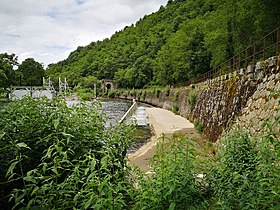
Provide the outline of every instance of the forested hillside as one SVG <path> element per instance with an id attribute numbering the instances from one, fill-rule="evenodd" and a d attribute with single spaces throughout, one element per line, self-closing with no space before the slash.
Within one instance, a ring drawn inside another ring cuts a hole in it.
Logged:
<path id="1" fill-rule="evenodd" d="M 112 37 L 101 41 L 93 42 L 84 47 L 78 47 L 67 59 L 48 66 L 47 73 L 55 82 L 58 77 L 66 77 L 72 87 L 79 85 L 84 86 L 86 81 L 106 79 L 114 80 L 119 83 L 120 87 L 140 88 L 146 85 L 163 85 L 182 84 L 189 79 L 206 71 L 227 59 L 276 28 L 280 26 L 280 0 L 173 0 L 169 0 L 166 6 L 162 6 L 158 12 L 145 16 L 136 23 L 126 27 L 122 30 L 115 33 Z"/>

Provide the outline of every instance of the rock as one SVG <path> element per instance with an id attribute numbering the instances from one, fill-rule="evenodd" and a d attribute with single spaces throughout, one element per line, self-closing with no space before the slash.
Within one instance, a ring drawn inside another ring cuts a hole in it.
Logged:
<path id="1" fill-rule="evenodd" d="M 275 90 L 280 90 L 280 82 L 279 80 L 275 86 Z"/>
<path id="2" fill-rule="evenodd" d="M 257 81 L 261 82 L 260 81 L 264 78 L 264 72 L 263 71 L 259 71 L 257 74 Z"/>
<path id="3" fill-rule="evenodd" d="M 270 80 L 267 84 L 266 88 L 269 90 L 274 90 L 275 86 L 275 82 L 272 80 L 271 82 Z"/>
<path id="4" fill-rule="evenodd" d="M 260 129 L 259 121 L 257 120 L 253 122 L 253 128 L 257 133 Z"/>
<path id="5" fill-rule="evenodd" d="M 280 73 L 276 73 L 278 74 L 275 74 L 275 80 L 278 81 L 280 80 Z"/>
<path id="6" fill-rule="evenodd" d="M 269 57 L 269 61 L 268 65 L 270 68 L 275 66 L 277 63 L 277 57 L 275 56 L 270 58 Z"/>
<path id="7" fill-rule="evenodd" d="M 253 97 L 252 95 L 253 100 L 257 100 L 259 97 L 259 91 L 256 91 L 253 95 Z"/>
<path id="8" fill-rule="evenodd" d="M 244 68 L 241 68 L 239 71 L 239 75 L 244 75 Z"/>
<path id="9" fill-rule="evenodd" d="M 273 74 L 267 79 L 270 81 L 274 80 L 275 78 L 275 74 Z"/>
<path id="10" fill-rule="evenodd" d="M 263 80 L 263 82 L 266 82 L 268 80 L 268 76 L 266 75 Z"/>
<path id="11" fill-rule="evenodd" d="M 263 69 L 264 66 L 262 61 L 258 62 L 256 64 L 255 70 L 256 72 L 262 69 Z"/>
<path id="12" fill-rule="evenodd" d="M 247 68 L 247 73 L 253 73 L 254 71 L 254 65 L 252 64 L 250 65 L 248 65 Z"/>

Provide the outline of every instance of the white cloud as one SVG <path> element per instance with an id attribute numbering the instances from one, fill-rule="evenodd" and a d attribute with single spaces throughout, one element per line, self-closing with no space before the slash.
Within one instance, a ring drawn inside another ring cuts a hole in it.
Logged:
<path id="1" fill-rule="evenodd" d="M 14 53 L 19 56 L 19 62 L 29 57 L 45 64 L 54 63 L 67 58 L 70 52 L 74 50 L 79 46 L 83 46 L 95 41 L 110 37 L 114 32 L 134 23 L 146 14 L 149 14 L 158 10 L 161 5 L 166 5 L 167 0 L 58 0 L 0 0 L 0 53 L 8 52 L 9 53 Z"/>

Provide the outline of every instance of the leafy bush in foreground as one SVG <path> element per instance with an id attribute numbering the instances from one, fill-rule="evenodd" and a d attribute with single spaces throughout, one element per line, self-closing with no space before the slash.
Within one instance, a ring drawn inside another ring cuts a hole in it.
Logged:
<path id="1" fill-rule="evenodd" d="M 58 100 L 50 101 L 44 98 L 42 101 L 27 98 L 23 100 L 10 103 L 1 110 L 0 127 L 0 147 L 1 153 L 0 172 L 1 186 L 0 184 L 1 202 L 5 208 L 12 208 L 7 205 L 7 194 L 13 190 L 10 200 L 14 202 L 14 207 L 45 207 L 49 209 L 86 209 L 91 207 L 95 209 L 105 208 L 111 210 L 113 206 L 119 209 L 126 208 L 132 199 L 131 186 L 127 179 L 128 173 L 125 167 L 125 154 L 132 133 L 130 128 L 121 126 L 110 129 L 104 128 L 104 120 L 96 105 L 89 107 L 84 104 L 78 106 L 68 107 L 65 102 Z"/>
<path id="2" fill-rule="evenodd" d="M 205 158 L 199 157 L 200 153 L 196 149 L 195 143 L 182 134 L 174 134 L 170 139 L 163 136 L 157 147 L 156 154 L 152 163 L 152 173 L 148 175 L 131 171 L 126 162 L 125 153 L 131 138 L 132 129 L 120 125 L 111 130 L 104 127 L 104 120 L 98 111 L 98 107 L 89 107 L 84 104 L 70 108 L 62 101 L 34 100 L 28 98 L 5 105 L 0 111 L 0 190 L 1 208 L 8 209 L 12 208 L 33 209 L 39 208 L 52 209 L 161 209 L 266 209 L 276 210 L 280 208 L 280 166 L 279 115 L 265 123 L 261 134 L 253 138 L 246 130 L 233 130 L 225 134 L 220 140 L 218 147 L 216 164 L 209 169 L 210 161 L 205 164 Z M 10 192 L 11 207 L 7 205 L 8 196 Z M 197 174 L 204 174 L 203 178 L 199 178 Z"/>
<path id="3" fill-rule="evenodd" d="M 162 140 L 157 146 L 157 152 L 152 163 L 153 174 L 139 178 L 139 187 L 137 191 L 137 201 L 134 209 L 163 209 L 161 210 L 170 209 L 168 210 L 177 209 L 206 209 L 208 204 L 203 201 L 206 200 L 207 194 L 206 188 L 202 180 L 196 178 L 197 173 L 199 172 L 195 166 L 197 164 L 196 153 L 191 141 L 181 134 L 176 134 L 170 139 L 162 136 Z"/>
<path id="4" fill-rule="evenodd" d="M 270 129 L 265 134 L 260 135 L 256 138 L 249 135 L 248 132 L 240 130 L 232 131 L 222 138 L 220 144 L 217 164 L 212 172 L 212 179 L 214 195 L 214 209 L 275 209 L 280 209 L 280 167 L 279 163 L 280 159 L 280 149 L 279 134 L 275 135 L 273 127 L 279 125 L 279 117 L 273 124 L 266 124 Z"/>
<path id="5" fill-rule="evenodd" d="M 278 113 L 274 119 L 268 119 L 264 126 L 263 130 L 256 136 L 251 136 L 248 131 L 239 129 L 232 130 L 225 134 L 219 141 L 215 164 L 206 166 L 203 163 L 204 159 L 199 158 L 197 153 L 188 137 L 177 134 L 170 139 L 164 138 L 158 145 L 156 155 L 152 164 L 153 173 L 149 175 L 144 175 L 138 178 L 139 185 L 137 192 L 135 209 L 209 209 L 222 210 L 255 209 L 259 210 L 266 209 L 276 210 L 280 209 L 280 154 L 279 127 L 280 117 Z M 197 173 L 204 173 L 204 178 L 200 179 L 196 178 Z"/>

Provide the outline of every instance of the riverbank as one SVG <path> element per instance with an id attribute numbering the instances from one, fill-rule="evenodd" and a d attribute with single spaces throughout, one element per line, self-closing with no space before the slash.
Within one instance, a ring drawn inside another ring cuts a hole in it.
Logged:
<path id="1" fill-rule="evenodd" d="M 150 171 L 149 162 L 153 157 L 155 153 L 156 149 L 156 145 L 163 134 L 168 138 L 175 132 L 180 132 L 185 134 L 190 137 L 203 141 L 204 140 L 203 136 L 198 133 L 191 122 L 182 116 L 176 115 L 172 112 L 164 109 L 158 108 L 153 107 L 152 109 L 147 107 L 146 109 L 148 121 L 152 130 L 153 135 L 149 141 L 135 152 L 129 155 L 128 157 L 130 164 L 138 166 L 142 171 L 146 172 Z"/>

